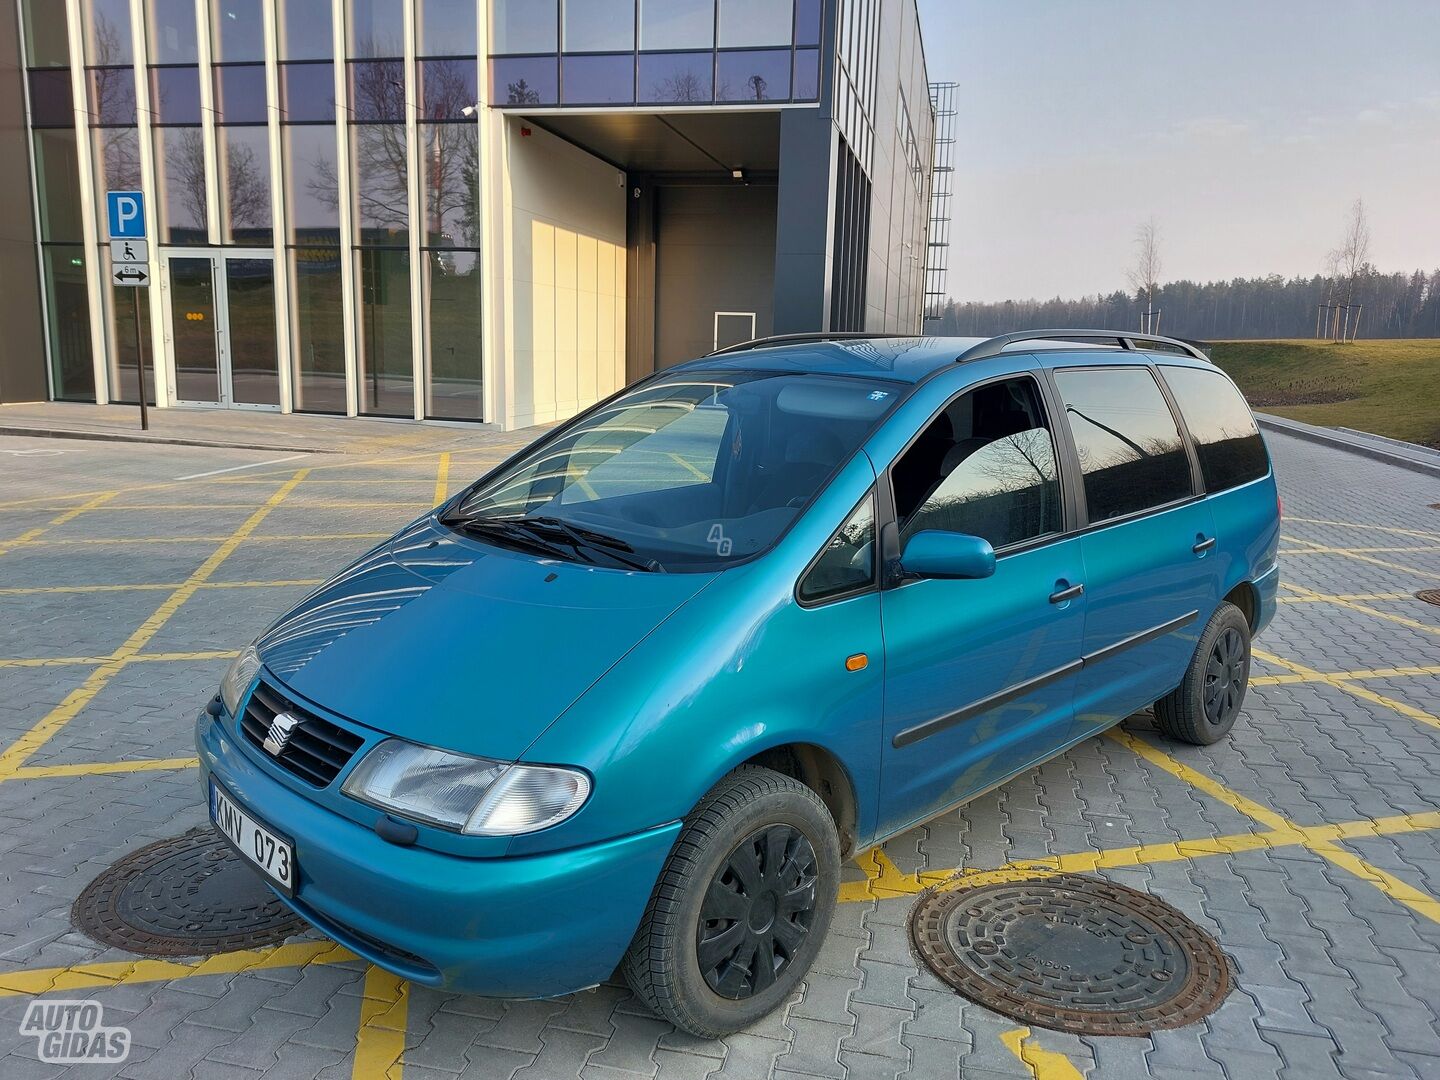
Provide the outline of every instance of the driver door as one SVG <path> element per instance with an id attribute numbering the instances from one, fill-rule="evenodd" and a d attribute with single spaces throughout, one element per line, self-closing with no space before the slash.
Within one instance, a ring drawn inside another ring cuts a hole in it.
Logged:
<path id="1" fill-rule="evenodd" d="M 1039 384 L 1029 375 L 1007 376 L 954 397 L 889 470 L 902 546 L 917 531 L 939 529 L 985 537 L 997 551 L 995 575 L 980 580 L 911 580 L 881 594 L 886 670 L 880 835 L 892 833 L 997 784 L 1066 744 L 1072 725 L 1072 704 L 1084 630 L 1083 568 L 1079 538 L 1066 533 L 1056 442 Z"/>

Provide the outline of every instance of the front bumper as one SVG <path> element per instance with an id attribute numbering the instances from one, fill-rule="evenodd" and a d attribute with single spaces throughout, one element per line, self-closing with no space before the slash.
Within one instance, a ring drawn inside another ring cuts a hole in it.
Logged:
<path id="1" fill-rule="evenodd" d="M 300 795 L 264 772 L 219 722 L 202 712 L 197 720 L 196 739 L 205 791 L 212 773 L 258 818 L 294 839 L 297 874 L 295 898 L 280 898 L 328 936 L 380 966 L 421 984 L 498 997 L 527 998 L 558 996 L 608 979 L 623 956 L 681 826 L 679 822 L 587 847 L 532 856 L 472 860 L 419 847 L 402 847 Z"/>

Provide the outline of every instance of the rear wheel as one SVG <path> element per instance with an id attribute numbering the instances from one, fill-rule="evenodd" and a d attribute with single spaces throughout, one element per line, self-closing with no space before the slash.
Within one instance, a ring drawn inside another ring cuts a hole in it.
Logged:
<path id="1" fill-rule="evenodd" d="M 1181 684 L 1173 691 L 1155 704 L 1155 716 L 1160 727 L 1168 736 L 1197 745 L 1212 744 L 1229 733 L 1242 707 L 1247 686 L 1251 652 L 1249 623 L 1241 610 L 1227 602 L 1222 602 L 1205 628 Z"/>
<path id="2" fill-rule="evenodd" d="M 691 813 L 661 875 L 623 965 L 624 975 L 638 997 L 667 1021 L 698 1037 L 713 1038 L 748 1026 L 785 1001 L 808 970 L 828 929 L 838 891 L 839 845 L 835 825 L 819 796 L 794 779 L 758 766 L 744 766 L 725 777 Z"/>

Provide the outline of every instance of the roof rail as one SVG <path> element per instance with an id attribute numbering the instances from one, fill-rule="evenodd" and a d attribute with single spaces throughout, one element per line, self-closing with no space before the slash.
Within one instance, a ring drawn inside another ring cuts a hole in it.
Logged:
<path id="1" fill-rule="evenodd" d="M 1132 351 L 1143 351 L 1146 343 L 1161 343 L 1171 346 L 1196 359 L 1211 362 L 1209 357 L 1193 344 L 1179 339 L 1150 334 L 1134 334 L 1129 332 L 1085 329 L 1047 329 L 1016 332 L 992 337 L 969 348 L 958 356 L 956 362 L 965 362 L 1000 355 L 1009 345 L 1038 340 L 1051 340 L 1091 342 L 1108 342 L 1123 350 Z"/>
<path id="2" fill-rule="evenodd" d="M 834 340 L 849 340 L 880 339 L 916 336 L 891 332 L 887 333 L 843 331 L 819 331 L 779 334 L 760 337 L 724 347 L 710 352 L 706 356 L 716 356 L 774 345 L 793 344 L 808 342 L 820 342 Z"/>

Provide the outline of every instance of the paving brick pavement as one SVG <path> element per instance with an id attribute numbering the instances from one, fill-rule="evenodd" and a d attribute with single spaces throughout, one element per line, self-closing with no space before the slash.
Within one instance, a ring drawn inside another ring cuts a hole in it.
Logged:
<path id="1" fill-rule="evenodd" d="M 652 1017 L 618 981 L 553 1002 L 499 1002 L 406 986 L 309 934 L 277 950 L 155 965 L 93 943 L 70 925 L 70 906 L 85 884 L 122 855 L 205 822 L 188 729 L 236 648 L 343 562 L 432 504 L 441 470 L 438 451 L 313 456 L 268 466 L 264 452 L 91 443 L 17 459 L 0 500 L 0 1077 L 228 1077 L 591 1078 L 1022 1077 L 1427 1078 L 1440 1077 L 1440 609 L 1412 597 L 1440 581 L 1440 488 L 1435 479 L 1280 435 L 1270 436 L 1286 506 L 1283 604 L 1258 653 L 1244 717 L 1229 740 L 1202 749 L 1165 742 L 1146 714 L 847 864 L 835 924 L 810 977 L 786 1007 L 749 1030 L 719 1041 L 694 1040 Z M 1234 965 L 1236 990 L 1206 1021 L 1142 1038 L 1085 1038 L 1021 1026 L 958 997 L 912 958 L 905 921 L 916 892 L 957 870 L 1014 872 L 1018 865 L 1079 869 L 1162 896 L 1216 935 Z M 91 997 L 133 1034 L 130 1058 L 120 1066 L 43 1064 L 19 1025 L 31 1000 Z M 452 446 L 441 485 L 452 490 L 518 442 L 487 435 L 481 446 Z M 301 468 L 310 470 L 220 562 L 214 556 Z M 6 449 L 52 448 L 42 440 L 4 439 Z M 182 474 L 239 469 L 179 482 Z"/>

